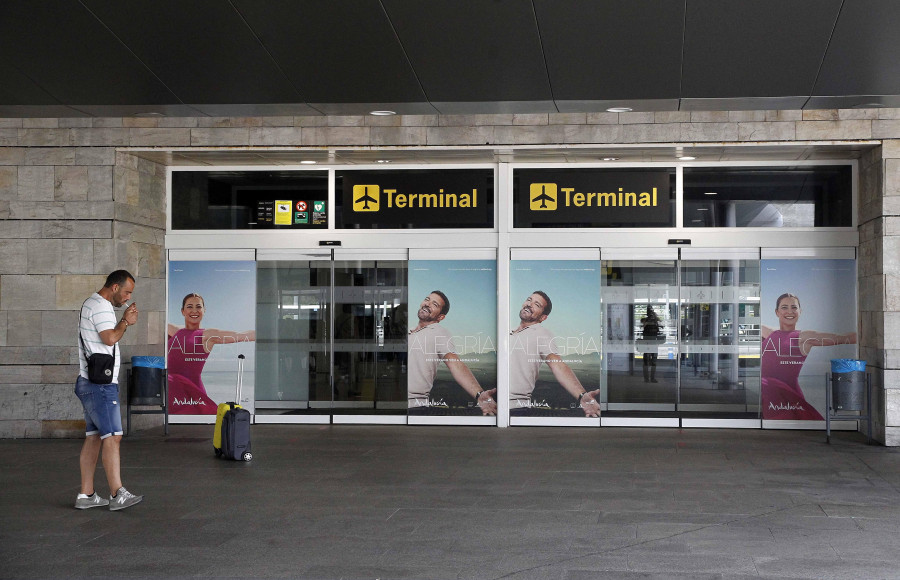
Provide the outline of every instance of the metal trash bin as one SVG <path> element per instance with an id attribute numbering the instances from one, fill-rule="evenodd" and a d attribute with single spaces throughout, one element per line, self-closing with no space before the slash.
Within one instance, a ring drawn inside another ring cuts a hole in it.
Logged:
<path id="1" fill-rule="evenodd" d="M 125 435 L 129 434 L 131 430 L 131 414 L 164 414 L 164 433 L 168 435 L 168 411 L 167 402 L 165 358 L 157 356 L 135 356 L 131 358 L 132 368 L 127 371 L 127 405 Z M 150 406 L 159 407 L 156 409 L 133 409 L 133 406 Z"/>
<path id="2" fill-rule="evenodd" d="M 132 384 L 130 385 L 128 402 L 132 405 L 141 405 L 164 406 L 163 391 L 165 380 L 165 357 L 149 356 L 133 356 L 132 361 Z"/>
<path id="3" fill-rule="evenodd" d="M 851 359 L 831 359 L 832 379 L 832 405 L 835 411 L 861 411 L 866 407 L 865 394 L 867 380 L 865 371 L 866 361 Z"/>

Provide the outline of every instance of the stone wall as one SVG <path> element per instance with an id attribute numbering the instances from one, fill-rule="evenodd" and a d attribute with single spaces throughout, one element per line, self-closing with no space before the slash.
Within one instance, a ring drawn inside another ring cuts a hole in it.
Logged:
<path id="1" fill-rule="evenodd" d="M 77 363 L 75 336 L 77 309 L 83 299 L 101 286 L 107 272 L 126 267 L 139 278 L 135 295 L 143 313 L 139 326 L 126 334 L 124 356 L 164 353 L 164 237 L 165 213 L 164 168 L 122 151 L 125 147 L 198 148 L 395 147 L 676 143 L 734 143 L 876 140 L 885 144 L 867 152 L 860 162 L 860 354 L 871 363 L 879 390 L 879 436 L 893 446 L 900 443 L 900 109 L 855 110 L 679 112 L 375 117 L 115 118 L 0 119 L 0 437 L 37 437 L 71 433 L 82 412 L 71 391 Z M 154 416 L 142 416 L 144 425 L 154 423 Z"/>
<path id="2" fill-rule="evenodd" d="M 0 119 L 0 156 L 0 283 L 0 437 L 47 437 L 83 435 L 82 411 L 72 389 L 78 371 L 77 314 L 83 300 L 102 286 L 108 273 L 119 268 L 128 269 L 138 280 L 134 296 L 143 310 L 138 324 L 127 332 L 122 345 L 123 363 L 136 354 L 163 354 L 164 283 L 165 167 L 119 153 L 112 146 L 69 146 L 73 129 L 60 128 L 75 119 Z"/>

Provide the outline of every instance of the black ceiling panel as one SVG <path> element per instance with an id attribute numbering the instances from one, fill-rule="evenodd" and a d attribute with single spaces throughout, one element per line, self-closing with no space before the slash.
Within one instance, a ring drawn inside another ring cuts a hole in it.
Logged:
<path id="1" fill-rule="evenodd" d="M 17 69 L 26 72 L 33 82 L 62 103 L 74 105 L 84 104 L 169 103 L 177 100 L 108 30 L 79 3 L 67 0 L 39 0 L 35 1 L 5 1 L 0 8 L 0 54 L 5 59 L 15 59 Z M 10 82 L 4 77 L 1 82 Z M 30 90 L 25 86 L 19 90 Z"/>
<path id="2" fill-rule="evenodd" d="M 581 0 L 534 0 L 543 44 L 547 59 L 554 98 L 564 100 L 675 99 L 679 96 L 682 31 L 684 0 L 607 0 L 586 2 Z"/>
<path id="3" fill-rule="evenodd" d="M 813 91 L 814 95 L 895 95 L 900 93 L 900 3 L 896 0 L 854 0 L 845 2 L 832 40 L 827 52 L 818 81 Z"/>
<path id="4" fill-rule="evenodd" d="M 0 59 L 0 98 L 0 104 L 9 105 L 56 105 L 60 103 L 34 82 L 25 74 L 14 67 L 6 60 Z"/>
<path id="5" fill-rule="evenodd" d="M 304 97 L 294 89 L 230 3 L 213 0 L 82 0 L 184 103 L 279 103 L 303 101 Z"/>
<path id="6" fill-rule="evenodd" d="M 809 95 L 811 91 L 841 5 L 841 0 L 688 0 L 685 32 L 682 97 L 695 98 L 769 97 Z"/>
<path id="7" fill-rule="evenodd" d="M 430 102 L 537 101 L 552 99 L 531 0 L 382 0 L 385 8 Z"/>
<path id="8" fill-rule="evenodd" d="M 232 0 L 234 4 L 294 84 L 299 87 L 308 103 L 422 102 L 426 99 L 378 0 L 321 1 L 317 0 L 281 0 L 262 2 L 255 0 Z"/>
<path id="9" fill-rule="evenodd" d="M 234 116 L 255 115 L 362 115 L 377 107 L 409 115 L 438 114 L 589 112 L 627 105 L 638 111 L 679 110 L 737 110 L 897 106 L 900 95 L 900 0 L 71 0 L 0 0 L 0 116 L 125 116 L 138 114 Z"/>

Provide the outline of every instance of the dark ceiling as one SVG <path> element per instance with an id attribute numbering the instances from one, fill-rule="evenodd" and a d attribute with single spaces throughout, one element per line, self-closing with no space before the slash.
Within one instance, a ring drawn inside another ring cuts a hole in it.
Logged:
<path id="1" fill-rule="evenodd" d="M 363 114 L 382 109 L 409 114 L 535 113 L 601 111 L 616 105 L 637 111 L 799 109 L 900 106 L 900 0 L 144 0 L 0 0 L 0 117 L 170 115 L 174 116 L 319 115 Z"/>

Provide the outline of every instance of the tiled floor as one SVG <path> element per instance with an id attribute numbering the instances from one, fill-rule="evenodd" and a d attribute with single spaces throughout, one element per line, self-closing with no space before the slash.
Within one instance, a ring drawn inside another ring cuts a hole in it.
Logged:
<path id="1" fill-rule="evenodd" d="M 72 508 L 77 490 L 79 440 L 1 440 L 6 466 L 0 473 L 0 577 L 258 577 L 346 579 L 595 579 L 900 578 L 900 449 L 868 446 L 858 433 L 836 433 L 826 446 L 822 432 L 733 430 L 302 426 L 254 426 L 252 463 L 227 462 L 213 458 L 210 426 L 173 426 L 167 438 L 158 429 L 139 433 L 123 441 L 123 473 L 128 489 L 147 495 L 143 503 L 121 512 Z M 98 472 L 97 489 L 107 492 L 102 472 Z"/>

